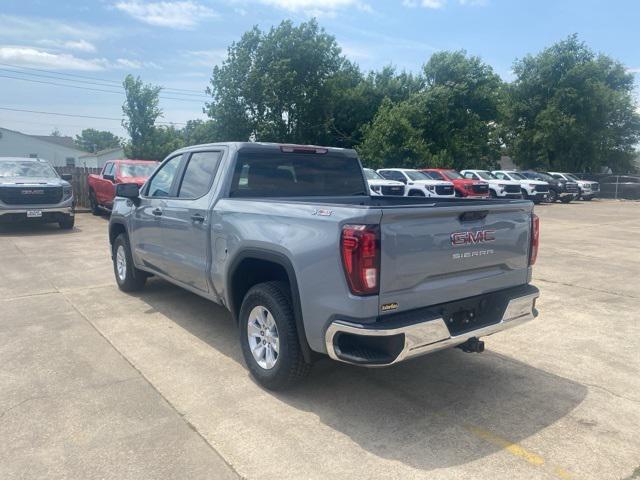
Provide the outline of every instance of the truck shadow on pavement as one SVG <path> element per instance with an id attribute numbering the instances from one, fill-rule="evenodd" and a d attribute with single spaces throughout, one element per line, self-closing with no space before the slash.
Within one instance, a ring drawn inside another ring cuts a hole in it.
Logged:
<path id="1" fill-rule="evenodd" d="M 541 370 L 515 359 L 491 351 L 491 337 L 487 337 L 487 352 L 480 354 L 468 354 L 456 349 L 446 350 L 383 369 L 366 369 L 337 363 L 328 359 L 316 362 L 309 378 L 299 386 L 287 392 L 268 392 L 294 409 L 309 413 L 329 428 L 347 436 L 364 450 L 378 457 L 400 462 L 414 468 L 428 470 L 465 464 L 499 451 L 511 443 L 517 443 L 545 429 L 569 414 L 582 402 L 587 393 L 586 387 L 572 381 Z M 192 294 L 154 279 L 139 298 L 215 350 L 243 365 L 235 324 L 226 310 Z M 341 459 L 332 458 L 332 463 L 370 461 L 356 458 L 357 449 L 339 453 Z M 325 436 L 321 428 L 317 442 L 331 442 L 332 436 Z M 336 446 L 326 445 L 327 452 L 335 451 Z M 251 388 L 261 388 L 251 382 Z M 292 428 L 288 422 L 283 428 Z M 246 395 L 259 395 L 250 391 Z"/>
<path id="2" fill-rule="evenodd" d="M 64 230 L 59 227 L 57 223 L 18 223 L 16 224 L 0 224 L 0 236 L 7 236 L 20 237 L 31 236 L 54 235 L 67 235 L 80 232 L 83 230 L 76 225 L 73 229 Z"/>

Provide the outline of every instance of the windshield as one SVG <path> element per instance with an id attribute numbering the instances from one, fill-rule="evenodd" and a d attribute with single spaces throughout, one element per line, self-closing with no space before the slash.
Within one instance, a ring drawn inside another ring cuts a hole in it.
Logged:
<path id="1" fill-rule="evenodd" d="M 430 177 L 424 173 L 418 171 L 408 170 L 404 172 L 409 178 L 410 179 L 414 181 L 425 180 L 432 180 L 434 179 Z"/>
<path id="2" fill-rule="evenodd" d="M 371 169 L 366 168 L 362 170 L 364 170 L 364 174 L 367 180 L 385 180 L 384 178 L 375 171 Z"/>
<path id="3" fill-rule="evenodd" d="M 476 171 L 477 175 L 486 180 L 493 180 L 497 178 L 490 173 L 491 172 L 485 171 Z"/>
<path id="4" fill-rule="evenodd" d="M 447 170 L 446 173 L 447 177 L 448 177 L 451 179 L 462 179 L 464 178 L 461 174 L 454 170 Z"/>
<path id="5" fill-rule="evenodd" d="M 576 175 L 570 174 L 565 174 L 565 178 L 566 177 L 570 180 L 577 181 L 581 180 L 575 176 Z"/>
<path id="6" fill-rule="evenodd" d="M 514 172 L 509 172 L 509 174 L 508 174 L 512 179 L 517 180 L 526 180 L 526 177 L 518 173 Z"/>
<path id="7" fill-rule="evenodd" d="M 59 177 L 55 171 L 48 163 L 39 161 L 0 161 L 0 177 L 46 177 L 44 178 Z"/>
<path id="8" fill-rule="evenodd" d="M 539 180 L 546 181 L 555 181 L 556 179 L 549 175 L 544 173 L 538 173 L 540 172 L 536 173 L 537 177 L 533 177 Z"/>
<path id="9" fill-rule="evenodd" d="M 444 176 L 439 172 L 433 171 L 430 171 L 426 172 L 422 172 L 424 173 L 432 178 L 432 179 L 437 180 L 445 180 Z"/>
<path id="10" fill-rule="evenodd" d="M 154 171 L 157 165 L 156 163 L 151 163 L 147 164 L 120 164 L 120 177 L 149 177 Z"/>

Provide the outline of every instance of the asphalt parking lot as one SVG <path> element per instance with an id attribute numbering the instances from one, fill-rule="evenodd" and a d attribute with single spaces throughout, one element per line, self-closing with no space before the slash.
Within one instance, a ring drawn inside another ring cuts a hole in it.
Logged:
<path id="1" fill-rule="evenodd" d="M 454 348 L 386 369 L 363 369 L 321 361 L 305 384 L 289 392 L 273 394 L 257 387 L 243 366 L 235 326 L 222 308 L 154 278 L 143 292 L 132 296 L 120 292 L 115 286 L 106 237 L 107 219 L 80 213 L 73 232 L 63 232 L 55 226 L 0 227 L 0 479 L 70 478 L 85 479 L 361 478 L 624 479 L 640 478 L 640 261 L 637 238 L 640 233 L 640 202 L 597 201 L 535 207 L 541 219 L 541 249 L 533 280 L 541 291 L 538 320 L 485 339 L 487 352 L 468 355 Z"/>

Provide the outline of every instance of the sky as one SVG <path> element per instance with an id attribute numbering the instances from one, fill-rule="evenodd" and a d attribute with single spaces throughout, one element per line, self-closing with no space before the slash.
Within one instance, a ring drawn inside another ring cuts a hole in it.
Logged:
<path id="1" fill-rule="evenodd" d="M 513 80 L 511 68 L 515 59 L 535 53 L 575 32 L 594 50 L 613 56 L 640 78 L 640 52 L 637 33 L 640 16 L 640 2 L 632 0 L 188 0 L 98 0 L 94 1 L 0 0 L 0 126 L 30 134 L 49 134 L 55 129 L 66 135 L 77 135 L 84 127 L 108 130 L 120 136 L 127 134 L 121 125 L 123 95 L 120 83 L 127 73 L 164 87 L 161 97 L 162 121 L 180 126 L 189 119 L 203 118 L 204 94 L 213 66 L 224 60 L 228 46 L 254 25 L 266 30 L 288 18 L 297 23 L 316 17 L 322 27 L 335 36 L 344 54 L 364 70 L 377 69 L 390 64 L 401 70 L 417 72 L 435 51 L 464 49 L 488 62 L 504 80 Z M 32 112 L 58 113 L 66 116 Z"/>

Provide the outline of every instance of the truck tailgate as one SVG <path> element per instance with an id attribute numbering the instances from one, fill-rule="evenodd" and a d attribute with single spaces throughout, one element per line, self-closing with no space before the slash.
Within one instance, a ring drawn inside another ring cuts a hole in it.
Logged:
<path id="1" fill-rule="evenodd" d="M 395 313 L 469 297 L 523 284 L 528 281 L 529 273 L 528 259 L 530 246 L 532 203 L 527 202 L 483 204 L 475 205 L 470 201 L 468 206 L 419 206 L 392 208 L 384 208 L 381 223 L 381 255 L 380 306 L 381 312 Z"/>

